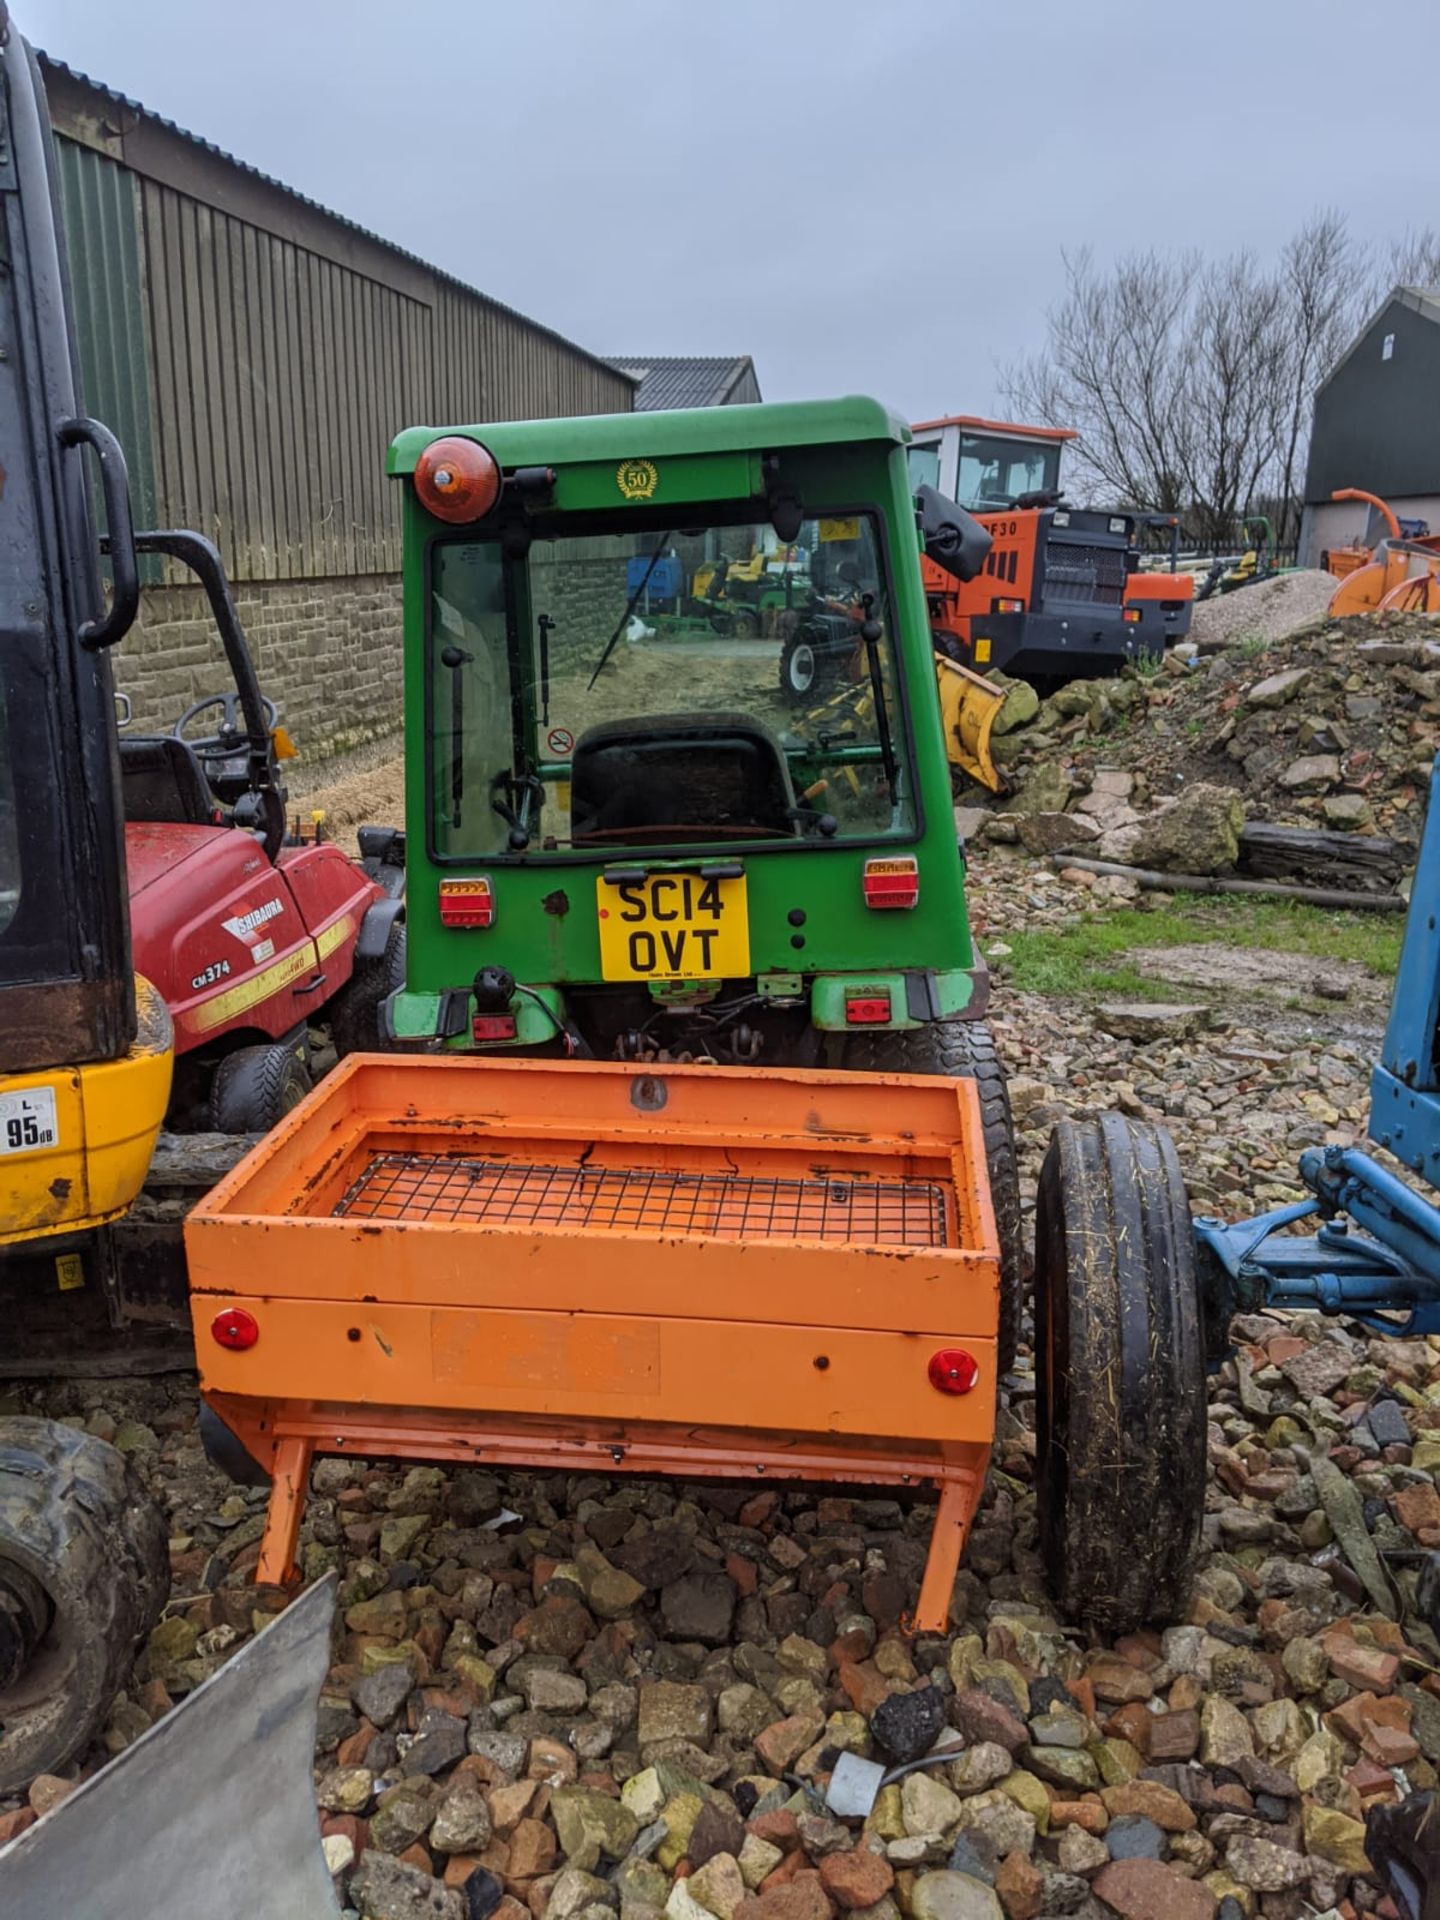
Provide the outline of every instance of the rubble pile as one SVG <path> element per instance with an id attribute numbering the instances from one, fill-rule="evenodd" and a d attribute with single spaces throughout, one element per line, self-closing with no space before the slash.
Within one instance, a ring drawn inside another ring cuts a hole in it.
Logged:
<path id="1" fill-rule="evenodd" d="M 1394 839 L 1409 849 L 1417 844 L 1430 765 L 1440 734 L 1440 636 L 1426 615 L 1309 624 L 1260 648 L 1243 637 L 1208 653 L 1202 640 L 1177 647 L 1157 671 L 1063 685 L 1021 721 L 1029 702 L 1008 702 L 991 750 L 1017 792 L 996 811 L 976 806 L 972 827 L 1041 855 L 1067 847 L 1100 858 L 1209 874 L 1226 872 L 1236 863 L 1236 836 L 1247 822 Z M 1190 816 L 1181 815 L 1179 846 L 1154 817 L 1199 790 L 1206 794 L 1201 848 L 1189 846 Z"/>

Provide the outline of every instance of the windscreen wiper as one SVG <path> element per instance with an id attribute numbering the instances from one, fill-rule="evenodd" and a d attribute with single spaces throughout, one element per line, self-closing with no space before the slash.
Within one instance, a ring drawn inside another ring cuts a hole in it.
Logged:
<path id="1" fill-rule="evenodd" d="M 648 585 L 655 568 L 673 534 L 673 530 L 669 530 L 661 536 L 659 544 L 651 555 L 644 573 L 632 594 L 618 622 L 607 643 L 587 685 L 587 692 L 592 689 L 634 613 Z"/>
<path id="2" fill-rule="evenodd" d="M 463 706 L 464 684 L 461 670 L 475 659 L 473 654 L 452 643 L 441 649 L 441 663 L 452 672 L 451 691 L 451 751 L 450 774 L 451 802 L 451 827 L 458 829 L 462 823 L 462 802 L 464 786 L 464 727 Z"/>
<path id="3" fill-rule="evenodd" d="M 898 801 L 898 771 L 883 684 L 883 673 L 878 644 L 882 636 L 881 624 L 872 617 L 873 596 L 867 593 L 861 598 L 866 617 L 861 629 L 861 641 L 865 649 L 879 744 L 885 773 L 893 802 Z"/>

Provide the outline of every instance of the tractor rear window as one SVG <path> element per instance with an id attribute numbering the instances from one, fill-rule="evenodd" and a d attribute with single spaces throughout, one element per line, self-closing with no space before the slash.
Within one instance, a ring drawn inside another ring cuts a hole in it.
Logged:
<path id="1" fill-rule="evenodd" d="M 870 514 L 807 521 L 787 546 L 768 524 L 705 524 L 705 509 L 685 509 L 690 526 L 637 531 L 633 520 L 587 520 L 585 533 L 535 539 L 523 555 L 504 555 L 496 542 L 440 541 L 432 548 L 429 683 L 430 774 L 434 849 L 439 858 L 592 853 L 695 845 L 824 844 L 913 835 L 916 823 L 893 641 L 893 618 L 876 525 Z"/>

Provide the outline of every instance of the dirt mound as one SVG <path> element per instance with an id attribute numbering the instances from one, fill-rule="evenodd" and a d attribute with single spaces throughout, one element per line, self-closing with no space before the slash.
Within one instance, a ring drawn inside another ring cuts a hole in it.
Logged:
<path id="1" fill-rule="evenodd" d="M 1098 769 L 1122 770 L 1132 776 L 1128 804 L 1138 812 L 1202 782 L 1239 792 L 1249 821 L 1391 836 L 1410 845 L 1418 841 L 1430 766 L 1440 741 L 1440 621 L 1429 615 L 1311 623 L 1262 645 L 1245 639 L 1188 664 L 1171 655 L 1159 674 L 1070 684 L 1042 704 L 1035 724 L 1000 743 L 1021 787 L 1039 771 L 1049 783 L 1062 774 L 1075 792 L 1092 787 Z M 1277 597 L 1284 580 L 1232 596 L 1236 600 L 1269 593 L 1273 618 L 1292 604 Z"/>

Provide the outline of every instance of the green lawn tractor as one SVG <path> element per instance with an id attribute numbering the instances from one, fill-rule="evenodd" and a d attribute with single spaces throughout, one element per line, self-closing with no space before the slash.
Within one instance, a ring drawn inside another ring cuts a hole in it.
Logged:
<path id="1" fill-rule="evenodd" d="M 982 1012 L 986 977 L 971 942 L 905 452 L 908 430 L 871 401 L 843 401 L 495 425 L 452 434 L 414 428 L 395 440 L 389 470 L 405 479 L 408 971 L 387 1012 L 394 1042 L 418 1048 L 582 1051 L 619 1059 L 682 1053 L 725 1061 L 915 1064 L 959 1045 L 952 1023 Z M 676 555 L 689 575 L 711 534 L 755 544 L 772 525 L 786 541 L 841 554 L 857 609 L 848 697 L 798 705 L 779 687 L 773 659 L 754 648 L 671 649 L 630 639 L 649 559 Z M 949 539 L 971 567 L 984 557 L 988 536 L 953 504 L 930 545 Z"/>
<path id="2" fill-rule="evenodd" d="M 921 547 L 969 576 L 981 566 L 990 538 L 966 513 L 930 490 L 918 504 L 906 473 L 907 428 L 871 400 L 848 400 L 404 431 L 390 448 L 389 471 L 404 481 L 408 954 L 384 1012 L 387 1043 L 402 1049 L 939 1072 L 976 1077 L 985 1094 L 997 1207 L 1017 1275 L 1019 1211 L 1005 1085 L 982 1014 L 988 979 L 971 937 L 921 567 Z M 676 558 L 687 579 L 717 550 L 761 552 L 771 531 L 844 575 L 855 603 L 849 678 L 805 706 L 779 685 L 773 649 L 719 640 L 702 648 L 638 636 L 635 619 L 654 569 Z"/>

